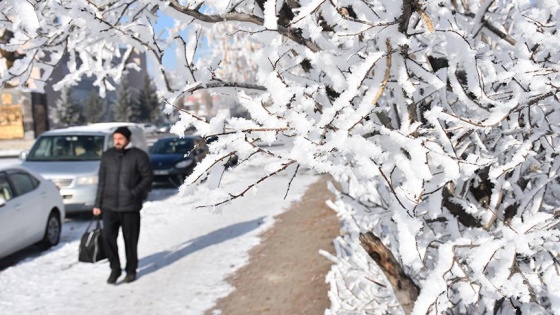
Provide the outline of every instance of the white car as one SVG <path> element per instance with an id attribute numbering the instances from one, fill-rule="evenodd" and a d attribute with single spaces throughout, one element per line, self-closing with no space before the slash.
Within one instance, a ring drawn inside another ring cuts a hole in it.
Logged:
<path id="1" fill-rule="evenodd" d="M 131 141 L 134 146 L 147 152 L 148 148 L 146 137 L 141 126 L 133 123 L 112 122 L 110 123 L 100 123 L 46 131 L 38 137 L 30 151 L 23 154 L 22 166 L 28 169 L 40 174 L 45 178 L 54 182 L 59 188 L 64 201 L 66 212 L 71 213 L 85 212 L 90 213 L 93 209 L 97 191 L 98 175 L 102 153 L 113 146 L 113 133 L 119 126 L 127 126 L 132 133 Z"/>
<path id="2" fill-rule="evenodd" d="M 58 244 L 60 237 L 65 211 L 63 200 L 57 188 L 53 182 L 45 179 L 38 174 L 18 166 L 0 167 L 0 259 L 36 243 L 45 249 Z"/>

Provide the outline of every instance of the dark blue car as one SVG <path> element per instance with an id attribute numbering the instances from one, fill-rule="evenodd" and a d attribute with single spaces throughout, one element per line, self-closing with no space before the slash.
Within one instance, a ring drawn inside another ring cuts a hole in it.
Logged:
<path id="1" fill-rule="evenodd" d="M 179 186 L 184 182 L 185 177 L 191 174 L 195 166 L 207 153 L 207 147 L 204 141 L 201 137 L 193 136 L 177 137 L 179 136 L 169 136 L 157 140 L 150 149 L 149 153 L 154 174 L 154 184 Z"/>

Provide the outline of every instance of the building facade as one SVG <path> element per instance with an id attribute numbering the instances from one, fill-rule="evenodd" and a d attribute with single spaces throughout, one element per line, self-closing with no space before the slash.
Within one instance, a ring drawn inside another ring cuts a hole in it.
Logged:
<path id="1" fill-rule="evenodd" d="M 69 70 L 66 64 L 68 59 L 64 58 L 53 71 L 45 86 L 44 91 L 39 91 L 33 82 L 33 78 L 40 78 L 39 74 L 31 76 L 30 82 L 26 83 L 27 89 L 24 91 L 16 87 L 12 87 L 7 85 L 0 89 L 0 140 L 19 139 L 34 139 L 43 132 L 50 129 L 49 109 L 53 107 L 60 96 L 61 91 L 55 91 L 53 86 L 68 74 Z M 147 73 L 146 59 L 144 54 L 133 52 L 129 57 L 131 62 L 137 63 L 139 70 L 127 70 L 126 79 L 133 93 L 138 93 L 143 84 L 144 77 Z M 93 84 L 96 77 L 83 77 L 78 85 L 71 87 L 73 99 L 82 105 L 93 90 L 96 94 L 98 90 Z M 112 121 L 112 104 L 116 97 L 116 91 L 107 91 L 104 101 L 105 109 L 104 121 Z M 113 85 L 118 89 L 119 83 L 114 81 Z"/>

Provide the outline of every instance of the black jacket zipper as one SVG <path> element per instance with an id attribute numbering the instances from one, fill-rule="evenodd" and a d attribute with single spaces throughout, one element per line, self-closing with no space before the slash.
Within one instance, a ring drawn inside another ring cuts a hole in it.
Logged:
<path id="1" fill-rule="evenodd" d="M 116 186 L 117 190 L 116 201 L 116 205 L 115 210 L 118 210 L 119 208 L 119 196 L 120 186 L 121 170 L 121 166 L 124 154 L 124 151 L 119 151 L 118 154 L 118 160 L 117 179 Z"/>

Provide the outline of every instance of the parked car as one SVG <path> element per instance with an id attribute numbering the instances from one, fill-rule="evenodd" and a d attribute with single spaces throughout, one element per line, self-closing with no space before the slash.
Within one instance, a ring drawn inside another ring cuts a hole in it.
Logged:
<path id="1" fill-rule="evenodd" d="M 126 126 L 132 131 L 131 140 L 133 145 L 147 152 L 147 143 L 145 135 L 141 126 L 133 123 L 99 123 L 90 125 L 53 130 L 45 132 L 36 140 L 29 153 L 24 154 L 22 166 L 32 170 L 53 181 L 59 188 L 64 201 L 66 212 L 71 213 L 92 211 L 96 197 L 98 178 L 98 172 L 102 153 L 109 148 L 113 147 L 113 139 L 112 134 L 117 127 Z"/>
<path id="2" fill-rule="evenodd" d="M 156 125 L 156 129 L 154 133 L 158 134 L 162 134 L 169 133 L 171 128 L 172 127 L 174 123 L 168 122 L 160 124 L 157 127 Z"/>
<path id="3" fill-rule="evenodd" d="M 155 134 L 158 128 L 157 127 L 157 126 L 151 123 L 142 123 L 141 126 L 143 127 L 144 131 L 145 134 L 148 135 Z"/>
<path id="4" fill-rule="evenodd" d="M 19 166 L 0 167 L 0 259 L 36 243 L 45 249 L 59 243 L 65 211 L 63 200 L 55 184 L 36 173 L 25 169 Z"/>
<path id="5" fill-rule="evenodd" d="M 201 161 L 206 154 L 208 149 L 202 137 L 194 136 L 188 136 L 184 137 L 172 136 L 167 136 L 159 139 L 153 144 L 149 152 L 154 175 L 154 184 L 170 184 L 174 186 L 180 186 L 183 182 L 186 176 L 190 175 L 197 163 Z"/>
<path id="6" fill-rule="evenodd" d="M 171 133 L 171 129 L 175 123 L 176 122 L 167 122 L 161 124 L 157 126 L 155 131 L 153 132 L 156 134 L 167 134 Z M 189 127 L 185 129 L 185 135 L 192 135 L 196 130 L 196 128 L 192 125 L 189 126 Z"/>

